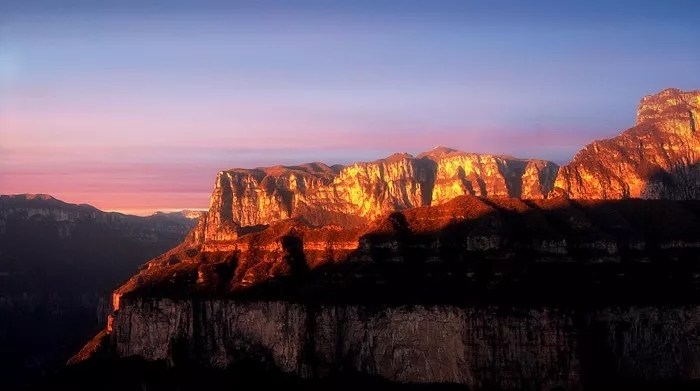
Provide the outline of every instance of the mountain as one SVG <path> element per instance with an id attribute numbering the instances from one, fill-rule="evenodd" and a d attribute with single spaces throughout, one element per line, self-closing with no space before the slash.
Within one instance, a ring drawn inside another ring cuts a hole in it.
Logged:
<path id="1" fill-rule="evenodd" d="M 22 194 L 18 195 L 0 195 L 0 276 L 11 284 L 3 284 L 0 290 L 11 289 L 23 290 L 22 283 L 31 284 L 33 289 L 49 290 L 63 290 L 104 289 L 126 277 L 145 261 L 178 244 L 195 224 L 195 220 L 178 218 L 163 214 L 143 217 L 101 211 L 91 205 L 66 203 L 47 195 Z"/>
<path id="2" fill-rule="evenodd" d="M 700 349 L 695 341 L 700 324 L 700 211 L 695 161 L 698 93 L 670 89 L 642 100 L 636 125 L 615 138 L 591 143 L 563 168 L 547 161 L 465 153 L 442 147 L 414 156 L 402 152 L 377 161 L 341 167 L 317 163 L 218 172 L 209 208 L 181 244 L 146 263 L 139 272 L 114 292 L 106 328 L 70 360 L 70 367 L 94 371 L 100 363 L 121 368 L 130 356 L 183 373 L 235 370 L 239 379 L 255 372 L 257 381 L 267 381 L 279 375 L 287 384 L 305 379 L 379 379 L 383 384 L 428 383 L 460 385 L 475 389 L 573 389 L 609 387 L 623 388 L 652 381 L 664 387 L 700 377 Z"/>
<path id="3" fill-rule="evenodd" d="M 295 166 L 279 166 L 251 169 L 234 169 L 218 173 L 207 219 L 205 235 L 208 240 L 229 240 L 239 227 L 265 225 L 289 218 L 300 217 L 315 225 L 335 224 L 346 226 L 362 225 L 389 211 L 444 203 L 457 196 L 467 194 L 494 197 L 542 198 L 551 190 L 558 166 L 549 161 L 518 159 L 507 157 L 466 153 L 441 147 L 414 157 L 405 153 L 399 153 L 380 160 L 346 166 L 329 166 L 318 162 Z"/>
<path id="4" fill-rule="evenodd" d="M 342 376 L 374 376 L 389 382 L 459 384 L 474 389 L 524 389 L 580 389 L 601 382 L 694 378 L 700 352 L 692 337 L 700 322 L 700 261 L 700 201 L 632 200 L 608 201 L 574 201 L 563 198 L 531 200 L 461 196 L 442 204 L 388 213 L 362 227 L 312 226 L 301 219 L 290 219 L 264 227 L 256 227 L 223 248 L 196 241 L 196 228 L 181 246 L 153 260 L 113 294 L 113 309 L 105 330 L 71 360 L 72 368 L 133 356 L 188 372 L 192 367 L 225 370 L 249 361 L 266 370 L 260 381 L 278 372 L 306 380 Z"/>
<path id="5" fill-rule="evenodd" d="M 151 216 L 162 216 L 177 219 L 197 220 L 203 215 L 205 211 L 199 210 L 180 210 L 182 211 L 167 212 L 157 211 Z"/>
<path id="6" fill-rule="evenodd" d="M 657 94 L 644 97 L 639 104 L 635 126 L 610 139 L 594 141 L 578 152 L 570 163 L 560 168 L 554 186 L 554 193 L 574 198 L 616 199 L 633 197 L 657 199 L 700 199 L 700 95 L 700 90 L 686 92 L 676 89 L 667 89 Z"/>
<path id="7" fill-rule="evenodd" d="M 195 220 L 165 215 L 142 217 L 103 212 L 90 205 L 67 203 L 44 194 L 23 194 L 19 195 L 0 195 L 0 374 L 3 380 L 3 389 L 29 378 L 50 372 L 60 365 L 91 335 L 98 331 L 112 310 L 108 293 L 134 273 L 147 260 L 177 245 L 195 224 Z"/>

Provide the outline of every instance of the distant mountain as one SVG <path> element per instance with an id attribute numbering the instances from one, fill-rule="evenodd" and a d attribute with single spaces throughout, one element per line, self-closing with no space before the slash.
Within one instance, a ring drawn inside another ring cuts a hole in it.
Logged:
<path id="1" fill-rule="evenodd" d="M 179 243 L 196 223 L 196 220 L 168 214 L 160 214 L 144 217 L 102 211 L 90 205 L 67 203 L 45 194 L 22 194 L 18 195 L 0 195 L 0 278 L 4 278 L 12 284 L 0 284 L 0 290 L 14 288 L 20 290 L 26 289 L 59 290 L 108 289 L 137 270 L 140 264 Z"/>
<path id="2" fill-rule="evenodd" d="M 138 270 L 140 264 L 178 244 L 195 224 L 197 220 L 168 214 L 143 217 L 104 212 L 90 205 L 67 203 L 44 194 L 22 194 L 18 195 L 0 195 L 0 375 L 3 379 L 2 389 L 12 389 L 13 383 L 45 374 L 58 367 L 91 335 L 98 331 L 110 310 L 108 293 Z"/>
<path id="3" fill-rule="evenodd" d="M 203 210 L 189 210 L 185 209 L 185 210 L 170 212 L 165 212 L 159 211 L 155 212 L 152 216 L 160 216 L 169 217 L 173 218 L 178 219 L 182 218 L 190 220 L 196 220 L 200 218 L 206 212 Z"/>

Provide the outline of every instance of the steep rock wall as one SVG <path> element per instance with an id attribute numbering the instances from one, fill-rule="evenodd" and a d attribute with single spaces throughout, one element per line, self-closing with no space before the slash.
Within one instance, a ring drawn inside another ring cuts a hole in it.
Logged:
<path id="1" fill-rule="evenodd" d="M 700 135 L 698 131 L 700 112 L 700 90 L 687 92 L 674 89 L 667 89 L 657 94 L 644 97 L 639 104 L 636 125 L 614 138 L 596 141 L 583 148 L 569 164 L 560 168 L 554 186 L 554 193 L 574 198 L 616 199 L 633 197 L 659 199 L 700 199 Z"/>
<path id="2" fill-rule="evenodd" d="M 281 370 L 307 377 L 323 377 L 337 370 L 349 370 L 381 376 L 391 381 L 429 383 L 442 382 L 462 384 L 477 390 L 495 386 L 500 388 L 575 389 L 601 381 L 631 380 L 691 379 L 700 377 L 700 342 L 697 337 L 700 324 L 700 307 L 655 308 L 641 307 L 588 310 L 529 309 L 469 308 L 446 306 L 390 308 L 374 311 L 355 306 L 327 306 L 312 308 L 307 306 L 282 302 L 240 302 L 221 300 L 176 300 L 140 298 L 124 302 L 114 318 L 115 331 L 111 340 L 120 356 L 138 355 L 151 360 L 168 360 L 177 365 L 192 361 L 214 367 L 224 367 L 245 357 L 268 361 Z"/>
<path id="3" fill-rule="evenodd" d="M 387 212 L 421 206 L 440 204 L 462 195 L 475 195 L 487 197 L 509 197 L 542 198 L 552 189 L 554 177 L 558 167 L 552 162 L 537 160 L 523 160 L 489 155 L 469 154 L 444 148 L 438 148 L 415 157 L 408 154 L 398 154 L 372 162 L 355 164 L 345 167 L 329 167 L 320 163 L 314 163 L 301 166 L 264 168 L 249 170 L 237 169 L 219 172 L 211 199 L 205 241 L 235 240 L 240 226 L 266 225 L 289 218 L 300 217 L 315 225 L 336 224 L 344 226 L 355 226 L 363 224 Z"/>

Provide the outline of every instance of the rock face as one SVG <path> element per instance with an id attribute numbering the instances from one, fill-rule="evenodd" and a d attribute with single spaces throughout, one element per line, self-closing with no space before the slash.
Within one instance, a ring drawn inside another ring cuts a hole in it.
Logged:
<path id="1" fill-rule="evenodd" d="M 614 139 L 591 143 L 561 170 L 551 162 L 472 154 L 441 148 L 416 156 L 398 154 L 373 162 L 341 167 L 314 163 L 300 166 L 229 170 L 218 173 L 210 207 L 181 245 L 145 264 L 137 274 L 113 293 L 113 309 L 104 332 L 75 357 L 74 363 L 105 351 L 117 357 L 140 356 L 148 360 L 165 360 L 177 366 L 227 367 L 246 358 L 298 376 L 316 378 L 344 372 L 370 374 L 394 382 L 455 383 L 474 389 L 590 389 L 632 381 L 700 379 L 700 252 L 700 204 L 696 174 L 698 94 L 667 90 L 641 101 L 637 125 Z"/>
<path id="2" fill-rule="evenodd" d="M 614 138 L 596 141 L 588 145 L 578 153 L 568 165 L 561 167 L 556 179 L 554 192 L 573 198 L 617 199 L 634 197 L 658 199 L 700 199 L 700 135 L 698 131 L 700 124 L 700 90 L 685 92 L 675 89 L 668 89 L 654 95 L 644 97 L 639 104 L 636 125 Z"/>
<path id="3" fill-rule="evenodd" d="M 395 154 L 385 159 L 343 167 L 314 163 L 291 167 L 280 166 L 248 170 L 238 169 L 220 172 L 217 176 L 215 188 L 211 200 L 205 237 L 207 241 L 235 240 L 237 227 L 244 226 L 267 225 L 287 218 L 300 217 L 315 225 L 334 224 L 349 226 L 363 224 L 387 212 L 421 206 L 440 204 L 461 195 L 500 197 L 542 198 L 551 190 L 558 166 L 551 162 L 539 160 L 525 160 L 489 155 L 469 154 L 441 147 L 415 157 L 408 154 Z"/>
<path id="4" fill-rule="evenodd" d="M 214 249 L 190 237 L 181 247 L 152 261 L 116 292 L 107 331 L 112 355 L 169 361 L 176 366 L 189 362 L 222 369 L 245 358 L 267 363 L 284 372 L 312 378 L 328 376 L 340 370 L 375 375 L 394 382 L 459 383 L 474 389 L 504 388 L 577 389 L 607 381 L 690 379 L 700 377 L 700 347 L 694 339 L 700 325 L 698 248 L 700 244 L 700 203 L 657 200 L 577 201 L 565 199 L 526 200 L 462 196 L 442 204 L 389 213 L 366 226 L 357 228 L 313 227 L 300 220 L 287 220 L 241 236 L 229 246 Z M 669 307 L 650 304 L 667 299 L 677 304 Z"/>
<path id="5" fill-rule="evenodd" d="M 700 306 L 662 309 L 647 307 L 569 311 L 552 309 L 511 310 L 506 312 L 497 308 L 440 306 L 383 309 L 372 313 L 358 306 L 325 306 L 317 308 L 285 302 L 238 302 L 231 300 L 198 300 L 180 301 L 142 298 L 127 302 L 115 320 L 114 342 L 116 352 L 123 356 L 137 355 L 150 360 L 166 360 L 177 366 L 192 361 L 221 369 L 248 356 L 267 361 L 282 371 L 306 377 L 326 377 L 341 365 L 346 370 L 375 375 L 398 382 L 427 383 L 456 383 L 475 389 L 559 389 L 575 390 L 601 382 L 619 379 L 641 379 L 650 380 L 700 378 L 700 350 L 696 334 L 700 326 Z"/>

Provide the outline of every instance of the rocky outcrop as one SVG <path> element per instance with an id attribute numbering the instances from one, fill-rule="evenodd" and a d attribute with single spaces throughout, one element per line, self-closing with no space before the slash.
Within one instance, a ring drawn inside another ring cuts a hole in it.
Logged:
<path id="1" fill-rule="evenodd" d="M 474 195 L 488 197 L 507 197 L 542 198 L 551 190 L 557 168 L 554 163 L 540 160 L 526 160 L 490 155 L 470 154 L 441 147 L 415 157 L 408 154 L 397 154 L 373 162 L 359 163 L 344 167 L 313 163 L 300 166 L 280 166 L 248 170 L 238 169 L 220 172 L 217 176 L 215 188 L 212 197 L 204 241 L 234 241 L 241 226 L 267 225 L 285 219 L 299 217 L 314 225 L 335 224 L 345 226 L 361 225 L 387 212 L 421 206 L 441 204 L 461 195 Z"/>
<path id="2" fill-rule="evenodd" d="M 472 389 L 556 389 L 575 390 L 621 379 L 645 380 L 688 379 L 700 377 L 700 347 L 697 343 L 696 331 L 700 326 L 700 307 L 675 307 L 662 309 L 649 307 L 591 309 L 587 310 L 527 309 L 511 309 L 507 311 L 493 307 L 420 306 L 371 310 L 355 306 L 324 306 L 316 308 L 282 301 L 264 302 L 238 302 L 231 300 L 180 300 L 140 298 L 126 302 L 116 317 L 112 343 L 118 355 L 168 361 L 177 367 L 192 362 L 222 369 L 245 358 L 266 362 L 282 371 L 305 377 L 325 377 L 341 370 L 374 375 L 400 383 L 448 383 L 465 385 Z"/>
<path id="3" fill-rule="evenodd" d="M 675 89 L 667 89 L 657 94 L 644 97 L 639 104 L 636 125 L 613 138 L 593 142 L 577 153 L 570 163 L 560 168 L 554 186 L 554 194 L 566 195 L 571 198 L 596 199 L 644 198 L 659 199 L 700 199 L 700 136 L 698 132 L 700 113 L 700 90 L 686 92 Z"/>

